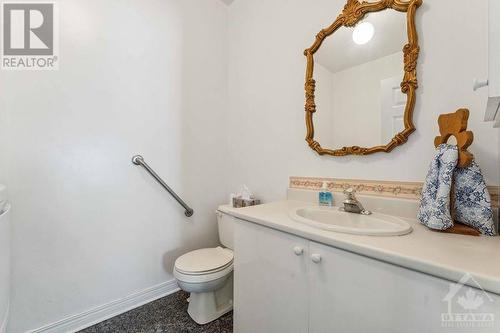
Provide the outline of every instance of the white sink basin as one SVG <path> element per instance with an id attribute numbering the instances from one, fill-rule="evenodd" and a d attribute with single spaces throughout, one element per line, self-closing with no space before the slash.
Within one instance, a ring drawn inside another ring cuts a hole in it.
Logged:
<path id="1" fill-rule="evenodd" d="M 392 216 L 376 213 L 369 215 L 363 215 L 341 211 L 336 207 L 302 207 L 290 211 L 290 217 L 294 220 L 308 225 L 314 227 L 326 230 L 345 233 L 362 235 L 383 236 L 389 236 L 404 235 L 412 232 L 412 228 L 410 224 L 399 218 Z"/>

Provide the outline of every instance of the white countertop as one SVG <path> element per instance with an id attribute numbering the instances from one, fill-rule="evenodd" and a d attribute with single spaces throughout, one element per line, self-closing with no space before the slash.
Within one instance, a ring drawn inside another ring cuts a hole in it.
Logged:
<path id="1" fill-rule="evenodd" d="M 299 201 L 280 201 L 278 202 L 243 208 L 233 208 L 229 206 L 225 206 L 218 208 L 223 212 L 235 217 L 279 230 L 311 240 L 414 270 L 456 282 L 467 272 L 486 290 L 500 295 L 500 237 L 492 237 L 482 236 L 478 237 L 452 234 L 431 231 L 414 219 L 404 219 L 412 225 L 414 232 L 403 236 L 362 236 L 335 232 L 318 229 L 292 220 L 289 216 L 289 211 L 295 208 L 307 206 L 315 206 L 315 204 Z"/>

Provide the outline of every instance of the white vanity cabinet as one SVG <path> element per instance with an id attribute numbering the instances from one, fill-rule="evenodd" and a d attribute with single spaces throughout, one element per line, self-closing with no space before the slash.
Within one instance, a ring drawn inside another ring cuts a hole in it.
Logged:
<path id="1" fill-rule="evenodd" d="M 291 333 L 308 332 L 308 284 L 307 267 L 308 263 L 307 252 L 308 241 L 294 236 L 250 223 L 238 221 L 235 226 L 235 239 L 234 279 L 237 286 L 234 290 L 234 312 L 235 332 L 242 333 L 273 332 L 284 332 Z"/>
<path id="2" fill-rule="evenodd" d="M 362 333 L 366 332 L 401 333 L 442 332 L 441 321 L 441 314 L 445 309 L 442 299 L 448 291 L 449 282 L 342 250 L 316 243 L 310 241 L 309 248 L 310 254 L 320 256 L 322 260 L 316 264 L 311 261 L 309 272 L 310 332 L 318 333 L 337 332 Z"/>
<path id="3" fill-rule="evenodd" d="M 337 332 L 342 333 L 422 333 L 434 333 L 458 330 L 443 327 L 442 314 L 448 313 L 448 304 L 444 299 L 450 295 L 450 285 L 449 281 L 312 241 L 260 225 L 236 219 L 235 228 L 234 311 L 234 333 L 285 333 L 300 332 L 323 333 Z M 496 320 L 500 321 L 500 296 L 474 289 L 475 294 L 484 301 L 480 311 L 494 314 Z M 498 332 L 500 326 L 498 321 L 494 327 L 459 328 L 460 332 Z M 457 304 L 457 298 L 451 297 L 450 311 L 465 312 Z"/>

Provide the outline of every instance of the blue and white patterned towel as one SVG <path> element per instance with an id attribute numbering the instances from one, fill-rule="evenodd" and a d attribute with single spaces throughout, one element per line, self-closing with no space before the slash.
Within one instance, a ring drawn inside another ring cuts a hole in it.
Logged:
<path id="1" fill-rule="evenodd" d="M 444 230 L 453 226 L 453 221 L 450 211 L 450 195 L 452 179 L 454 183 L 454 195 L 455 199 L 454 212 L 455 220 L 479 230 L 482 234 L 491 236 L 495 235 L 491 199 L 479 167 L 474 161 L 468 168 L 457 168 L 458 150 L 456 146 L 446 144 L 442 144 L 437 147 L 437 153 L 430 166 L 423 189 L 421 203 L 418 218 L 421 223 L 433 229 Z"/>

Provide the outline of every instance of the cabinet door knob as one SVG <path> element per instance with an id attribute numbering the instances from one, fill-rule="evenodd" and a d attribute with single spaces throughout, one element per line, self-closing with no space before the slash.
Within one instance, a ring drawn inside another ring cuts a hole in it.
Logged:
<path id="1" fill-rule="evenodd" d="M 293 249 L 294 253 L 298 256 L 302 255 L 304 251 L 304 249 L 303 248 L 299 246 L 295 246 Z"/>
<path id="2" fill-rule="evenodd" d="M 320 263 L 322 258 L 321 259 L 321 255 L 319 254 L 312 254 L 311 256 L 311 260 L 315 263 Z"/>

